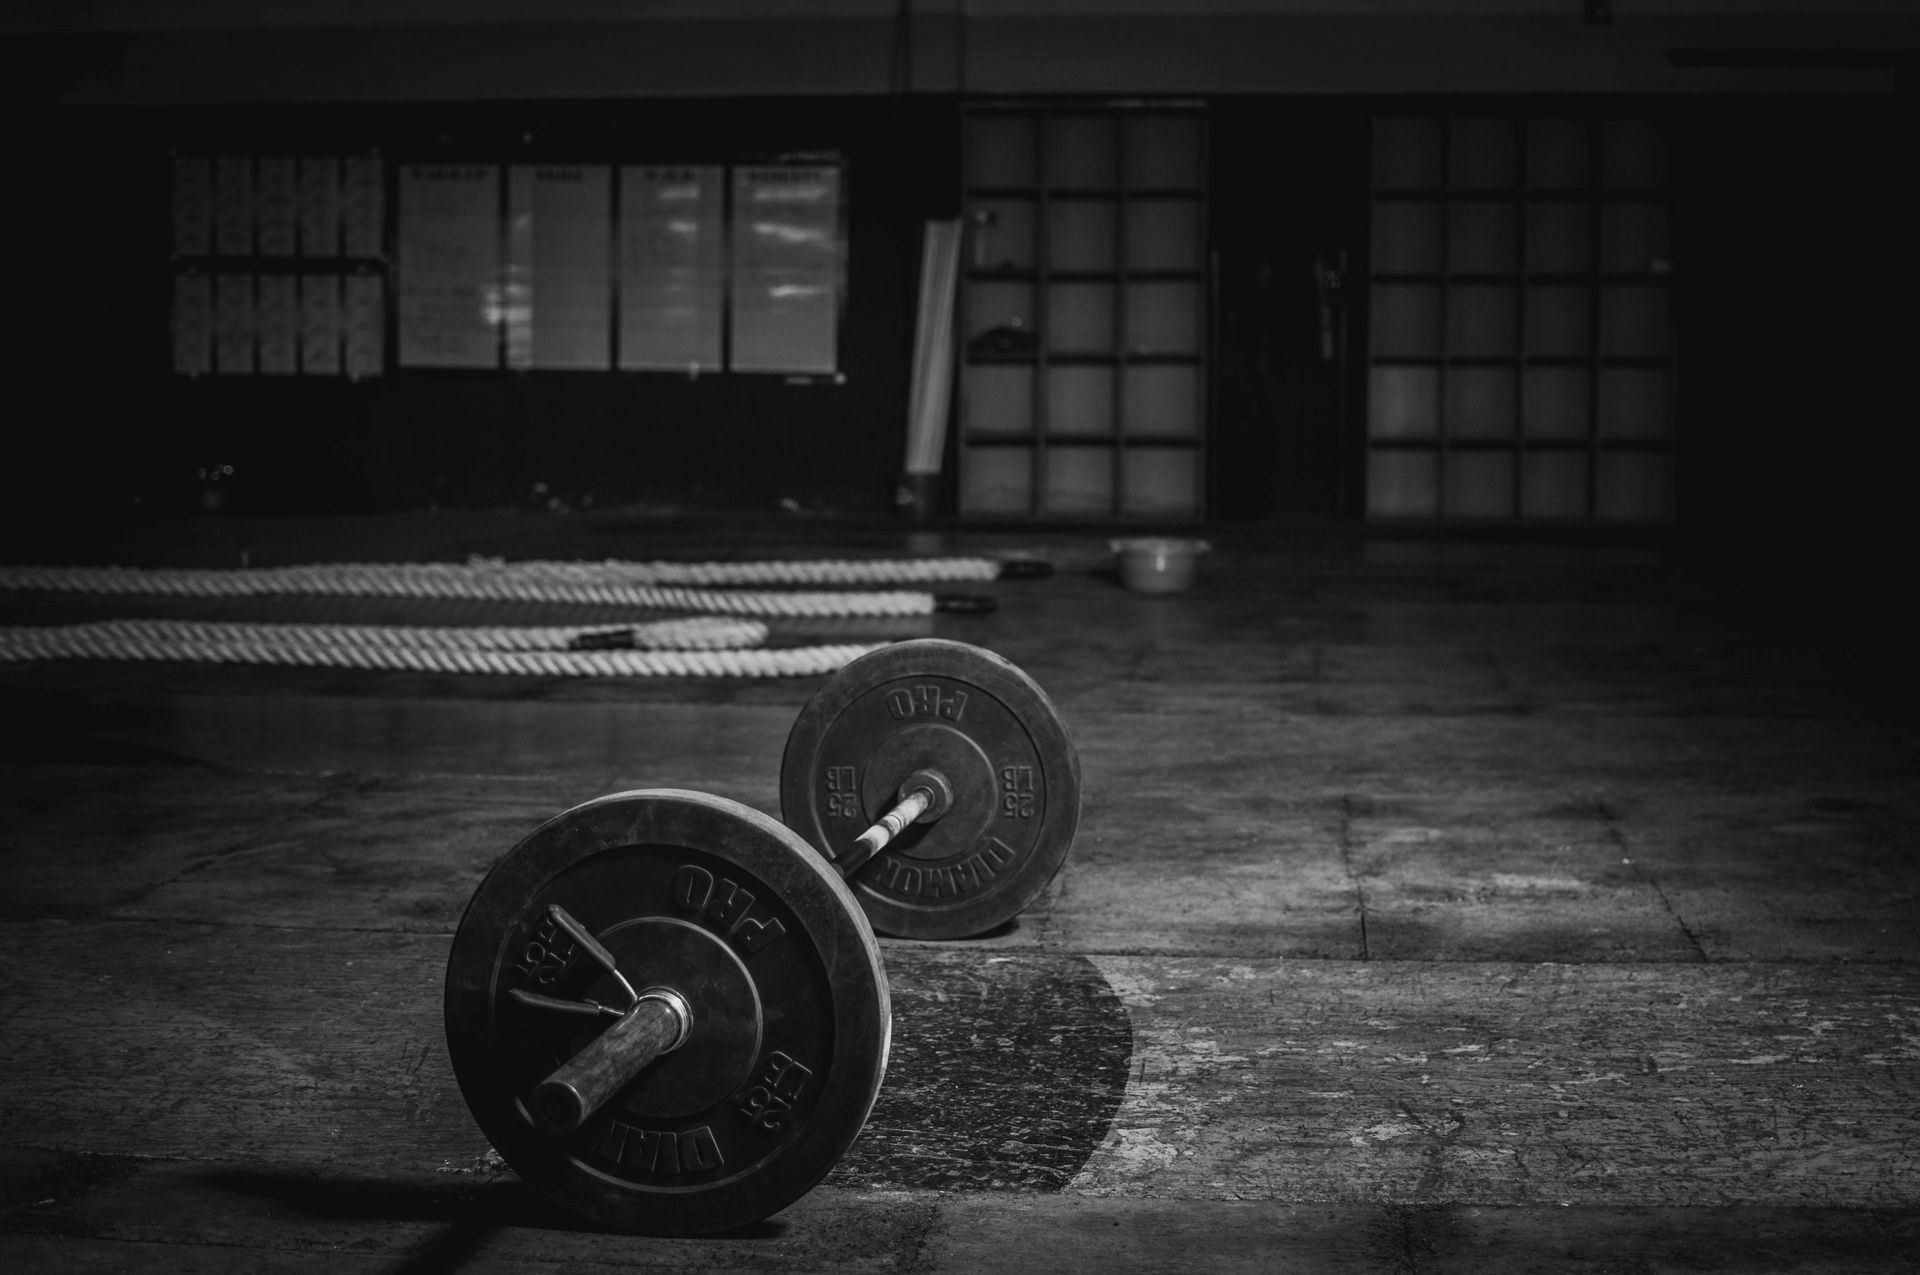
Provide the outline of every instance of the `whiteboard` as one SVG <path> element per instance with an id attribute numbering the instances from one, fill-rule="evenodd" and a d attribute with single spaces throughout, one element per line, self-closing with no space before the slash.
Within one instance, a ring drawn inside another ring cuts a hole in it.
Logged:
<path id="1" fill-rule="evenodd" d="M 506 308 L 499 277 L 499 168 L 485 165 L 403 165 L 398 175 L 397 313 L 397 360 L 401 366 L 490 369 L 499 367 L 499 328 Z M 347 300 L 350 349 L 353 300 L 350 286 Z"/>
<path id="2" fill-rule="evenodd" d="M 733 371 L 819 374 L 838 371 L 837 342 L 843 278 L 840 168 L 836 165 L 756 165 L 734 169 L 732 235 L 734 266 L 731 292 L 732 339 L 730 365 Z"/>
<path id="3" fill-rule="evenodd" d="M 724 170 L 718 166 L 625 166 L 620 171 L 620 314 L 619 367 L 629 370 L 717 371 L 721 367 L 724 288 Z"/>
<path id="4" fill-rule="evenodd" d="M 505 287 L 508 367 L 520 368 L 606 371 L 611 366 L 611 172 L 604 166 L 534 165 L 513 167 L 509 174 L 509 259 Z"/>

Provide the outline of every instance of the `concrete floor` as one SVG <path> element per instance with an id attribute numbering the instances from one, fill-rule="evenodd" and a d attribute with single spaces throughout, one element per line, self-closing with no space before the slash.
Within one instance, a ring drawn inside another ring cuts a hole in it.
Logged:
<path id="1" fill-rule="evenodd" d="M 1099 536 L 921 533 L 757 522 L 734 528 L 607 515 L 182 523 L 16 543 L 10 558 L 255 564 L 376 557 L 726 557 L 1038 548 L 1064 568 L 1053 580 L 996 583 L 994 616 L 782 625 L 778 637 L 941 634 L 998 649 L 1045 685 L 1078 737 L 1087 791 L 1079 841 L 1055 888 L 1009 931 L 969 943 L 883 943 L 896 1011 L 892 1068 L 867 1130 L 822 1187 L 773 1220 L 719 1239 L 667 1241 L 594 1233 L 543 1204 L 491 1158 L 452 1082 L 442 1041 L 440 985 L 452 927 L 486 867 L 551 812 L 635 785 L 703 788 L 778 814 L 777 767 L 789 724 L 818 682 L 581 681 L 88 663 L 0 666 L 5 893 L 0 894 L 0 1262 L 12 1270 L 511 1270 L 608 1266 L 711 1270 L 1891 1271 L 1920 1269 L 1920 737 L 1895 647 L 1786 591 L 1744 593 L 1646 546 L 1356 542 L 1321 533 L 1225 534 L 1192 593 L 1150 598 L 1117 587 Z M 608 615 L 449 604 L 112 602 L 0 593 L 0 623 L 143 614 L 459 623 L 598 622 Z"/>

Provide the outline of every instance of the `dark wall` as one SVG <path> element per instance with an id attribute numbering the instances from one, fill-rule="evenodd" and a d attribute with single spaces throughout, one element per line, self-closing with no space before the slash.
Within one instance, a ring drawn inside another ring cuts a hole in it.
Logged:
<path id="1" fill-rule="evenodd" d="M 507 504 L 556 497 L 576 506 L 646 500 L 753 509 L 793 500 L 803 507 L 872 512 L 890 507 L 902 460 L 921 221 L 953 210 L 958 117 L 950 101 L 804 100 L 590 104 L 450 104 L 315 108 L 279 107 L 35 112 L 34 181 L 5 213 L 26 303 L 23 385 L 55 384 L 59 408 L 20 430 L 38 468 L 61 471 L 71 495 L 97 492 L 108 507 L 168 508 L 199 500 L 199 467 L 231 463 L 230 508 L 280 512 Z M 844 382 L 796 384 L 778 376 L 587 373 L 469 373 L 397 369 L 359 383 L 313 378 L 174 377 L 170 372 L 169 152 L 324 153 L 377 146 L 389 162 L 733 162 L 799 152 L 837 151 L 847 163 L 849 277 L 840 347 Z"/>
<path id="2" fill-rule="evenodd" d="M 19 179 L 0 206 L 0 231 L 12 249 L 14 374 L 7 409 L 15 510 L 47 504 L 115 510 L 193 507 L 202 465 L 234 464 L 234 505 L 278 512 L 525 503 L 537 482 L 568 503 L 648 501 L 758 510 L 788 498 L 811 508 L 882 514 L 890 508 L 903 447 L 920 221 L 953 210 L 957 122 L 952 99 L 813 99 L 77 110 L 17 101 Z M 174 378 L 168 349 L 169 150 L 230 144 L 264 150 L 378 145 L 389 160 L 729 161 L 797 149 L 839 149 L 849 164 L 851 279 L 843 338 L 845 385 L 792 385 L 767 377 L 397 371 L 357 384 L 322 379 Z M 1679 343 L 1678 522 L 1689 540 L 1758 564 L 1889 542 L 1899 533 L 1912 407 L 1903 382 L 1914 351 L 1914 203 L 1905 181 L 1916 134 L 1910 92 L 1892 96 L 1641 99 L 1671 123 Z M 1253 97 L 1214 100 L 1212 242 L 1218 258 L 1212 451 L 1213 511 L 1225 519 L 1356 512 L 1360 383 L 1320 359 L 1313 256 L 1347 248 L 1355 279 L 1364 266 L 1367 99 Z M 1362 349 L 1365 318 L 1355 295 L 1347 338 Z"/>
<path id="3" fill-rule="evenodd" d="M 1915 346 L 1913 243 L 1918 210 L 1909 189 L 1915 143 L 1910 107 L 1890 96 L 1835 99 L 1801 97 L 1696 103 L 1678 115 L 1674 153 L 1679 361 L 1680 520 L 1695 543 L 1760 564 L 1822 559 L 1836 567 L 1883 550 L 1910 484 L 1904 462 L 1916 412 L 1908 385 Z"/>
<path id="4" fill-rule="evenodd" d="M 1360 513 L 1366 317 L 1364 286 L 1345 289 L 1345 367 L 1322 360 L 1313 261 L 1347 250 L 1349 284 L 1365 282 L 1367 240 L 1367 119 L 1376 111 L 1504 112 L 1556 109 L 1612 115 L 1644 111 L 1665 121 L 1669 144 L 1676 260 L 1678 531 L 1691 545 L 1764 568 L 1766 564 L 1853 562 L 1893 541 L 1909 481 L 1900 462 L 1915 413 L 1904 372 L 1916 348 L 1916 251 L 1920 213 L 1908 171 L 1919 136 L 1910 84 L 1902 95 L 1613 98 L 1218 98 L 1213 109 L 1213 246 L 1217 261 L 1213 425 L 1214 511 L 1227 518 Z"/>

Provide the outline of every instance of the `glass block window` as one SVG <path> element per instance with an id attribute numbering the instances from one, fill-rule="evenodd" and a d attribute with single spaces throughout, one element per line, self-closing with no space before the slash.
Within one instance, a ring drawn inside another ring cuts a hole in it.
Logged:
<path id="1" fill-rule="evenodd" d="M 1204 515 L 1207 281 L 1206 115 L 1191 107 L 1063 105 L 977 108 L 968 114 L 964 144 L 968 246 L 963 255 L 959 424 L 960 504 L 964 516 L 993 517 L 1192 519 Z"/>
<path id="2" fill-rule="evenodd" d="M 1465 522 L 1662 523 L 1672 519 L 1674 359 L 1666 148 L 1657 120 L 1560 116 L 1526 118 L 1491 114 L 1464 116 L 1391 116 L 1374 120 L 1367 342 L 1367 509 L 1370 519 Z"/>

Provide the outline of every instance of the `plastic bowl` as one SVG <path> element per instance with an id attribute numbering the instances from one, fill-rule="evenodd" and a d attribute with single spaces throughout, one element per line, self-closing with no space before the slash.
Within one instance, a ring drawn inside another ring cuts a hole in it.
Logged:
<path id="1" fill-rule="evenodd" d="M 1111 547 L 1118 559 L 1120 578 L 1128 589 L 1148 593 L 1172 593 L 1188 589 L 1195 578 L 1198 556 L 1211 548 L 1207 541 L 1191 539 L 1142 538 L 1112 541 Z"/>

